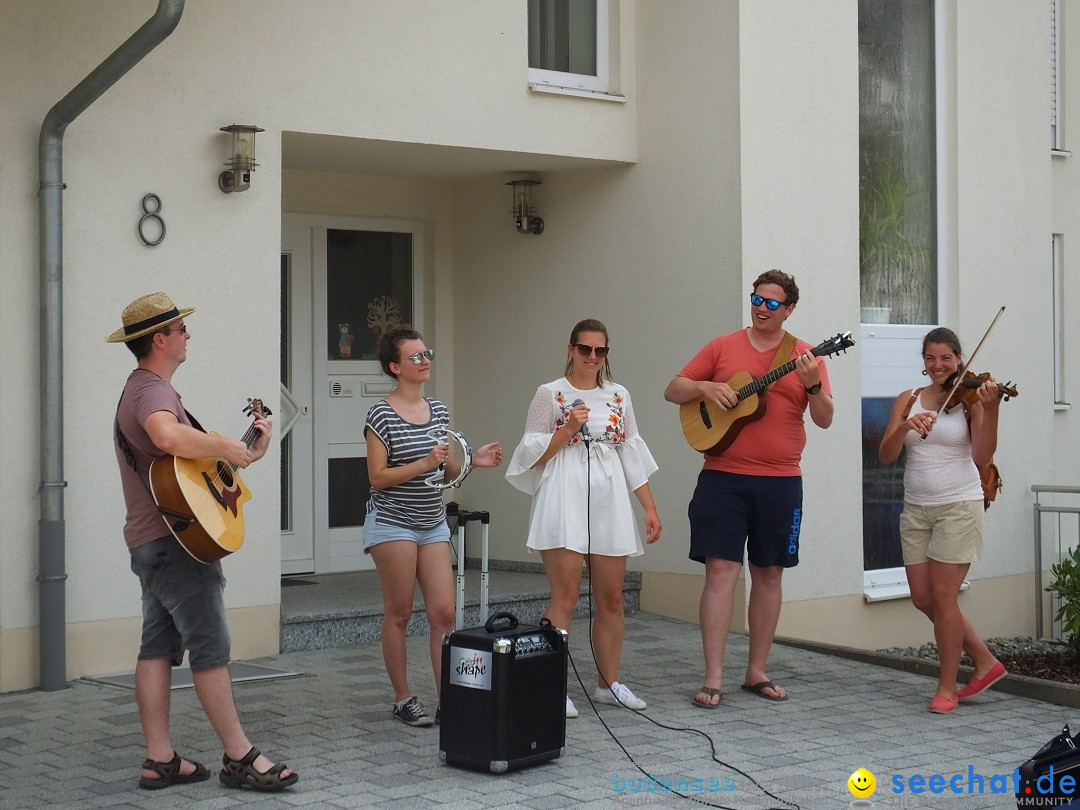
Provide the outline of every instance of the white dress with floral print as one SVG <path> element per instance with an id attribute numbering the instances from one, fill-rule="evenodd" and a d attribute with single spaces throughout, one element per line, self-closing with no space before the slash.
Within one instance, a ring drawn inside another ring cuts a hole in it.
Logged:
<path id="1" fill-rule="evenodd" d="M 539 387 L 530 406 L 525 432 L 510 461 L 505 477 L 514 487 L 533 496 L 527 547 L 533 550 L 568 548 L 577 552 L 613 556 L 636 556 L 643 553 L 640 533 L 631 502 L 632 492 L 647 482 L 657 466 L 644 440 L 638 433 L 629 394 L 625 387 L 609 382 L 602 387 L 586 390 L 574 388 L 564 377 Z M 553 457 L 538 467 L 532 467 L 548 448 L 553 432 L 566 423 L 571 403 L 580 398 L 590 410 L 588 424 L 590 435 L 587 443 L 579 433 Z"/>

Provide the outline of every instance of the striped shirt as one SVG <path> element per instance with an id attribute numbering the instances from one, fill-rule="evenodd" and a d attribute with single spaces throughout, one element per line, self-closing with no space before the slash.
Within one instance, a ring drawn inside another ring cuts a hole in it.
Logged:
<path id="1" fill-rule="evenodd" d="M 383 399 L 369 409 L 363 431 L 372 431 L 386 447 L 389 467 L 402 466 L 426 457 L 435 445 L 446 441 L 442 431 L 449 427 L 449 413 L 444 404 L 437 400 L 425 396 L 430 409 L 430 421 L 424 424 L 414 424 L 406 421 Z M 378 510 L 380 523 L 418 530 L 427 530 L 435 527 L 445 520 L 446 513 L 441 490 L 428 486 L 424 481 L 434 472 L 426 472 L 403 483 L 380 490 L 371 489 L 369 507 Z M 428 435 L 431 430 L 436 430 L 435 437 Z"/>

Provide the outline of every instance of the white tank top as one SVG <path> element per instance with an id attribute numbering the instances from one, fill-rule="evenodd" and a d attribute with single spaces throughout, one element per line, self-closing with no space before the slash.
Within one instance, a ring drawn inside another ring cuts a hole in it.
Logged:
<path id="1" fill-rule="evenodd" d="M 918 506 L 935 506 L 961 501 L 982 500 L 982 490 L 978 470 L 972 458 L 970 431 L 963 407 L 955 407 L 951 413 L 942 412 L 924 441 L 915 430 L 905 434 L 904 445 L 907 451 L 904 478 L 904 500 Z M 914 404 L 909 416 L 930 411 L 922 407 L 921 399 Z"/>

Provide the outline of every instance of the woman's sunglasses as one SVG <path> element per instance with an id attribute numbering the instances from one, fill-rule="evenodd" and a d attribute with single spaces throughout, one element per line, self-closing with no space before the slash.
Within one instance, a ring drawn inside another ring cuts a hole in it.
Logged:
<path id="1" fill-rule="evenodd" d="M 578 352 L 583 357 L 588 357 L 594 352 L 597 358 L 598 359 L 605 359 L 609 351 L 609 346 L 598 347 L 594 347 L 579 343 L 575 343 L 574 346 Z"/>
<path id="2" fill-rule="evenodd" d="M 418 366 L 422 364 L 425 357 L 432 361 L 435 355 L 435 351 L 432 347 L 425 350 L 413 353 L 406 358 Z"/>
<path id="3" fill-rule="evenodd" d="M 753 292 L 750 296 L 750 300 L 753 306 L 759 306 L 764 303 L 768 310 L 773 311 L 777 311 L 780 306 L 785 304 L 785 302 L 781 302 L 775 299 L 765 298 Z"/>

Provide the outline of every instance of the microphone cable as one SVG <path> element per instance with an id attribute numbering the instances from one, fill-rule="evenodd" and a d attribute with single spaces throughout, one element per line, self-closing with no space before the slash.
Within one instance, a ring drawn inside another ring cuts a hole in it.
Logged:
<path id="1" fill-rule="evenodd" d="M 800 804 L 780 798 L 761 785 L 754 777 L 737 767 L 720 759 L 717 755 L 715 742 L 709 734 L 697 728 L 672 726 L 658 721 L 640 711 L 634 710 L 622 702 L 609 683 L 607 688 L 619 705 L 660 728 L 677 732 L 700 735 L 708 741 L 712 760 L 718 764 L 746 778 L 761 792 L 783 805 L 762 810 L 801 810 Z M 591 553 L 591 442 L 590 433 L 583 431 L 583 440 L 585 444 L 587 480 L 586 493 L 586 519 L 587 549 L 586 560 L 589 566 L 587 590 L 589 617 L 588 626 L 589 645 L 594 664 L 599 672 L 593 636 L 593 607 Z M 583 691 L 592 711 L 612 739 L 633 766 L 648 779 L 658 782 L 657 777 L 646 772 L 606 722 L 594 703 L 590 691 L 585 686 L 571 654 L 567 643 L 567 656 L 576 679 Z M 671 794 L 702 805 L 720 810 L 740 810 L 731 806 L 709 802 L 695 796 L 672 789 L 665 789 Z M 620 584 L 620 599 L 622 588 Z"/>

